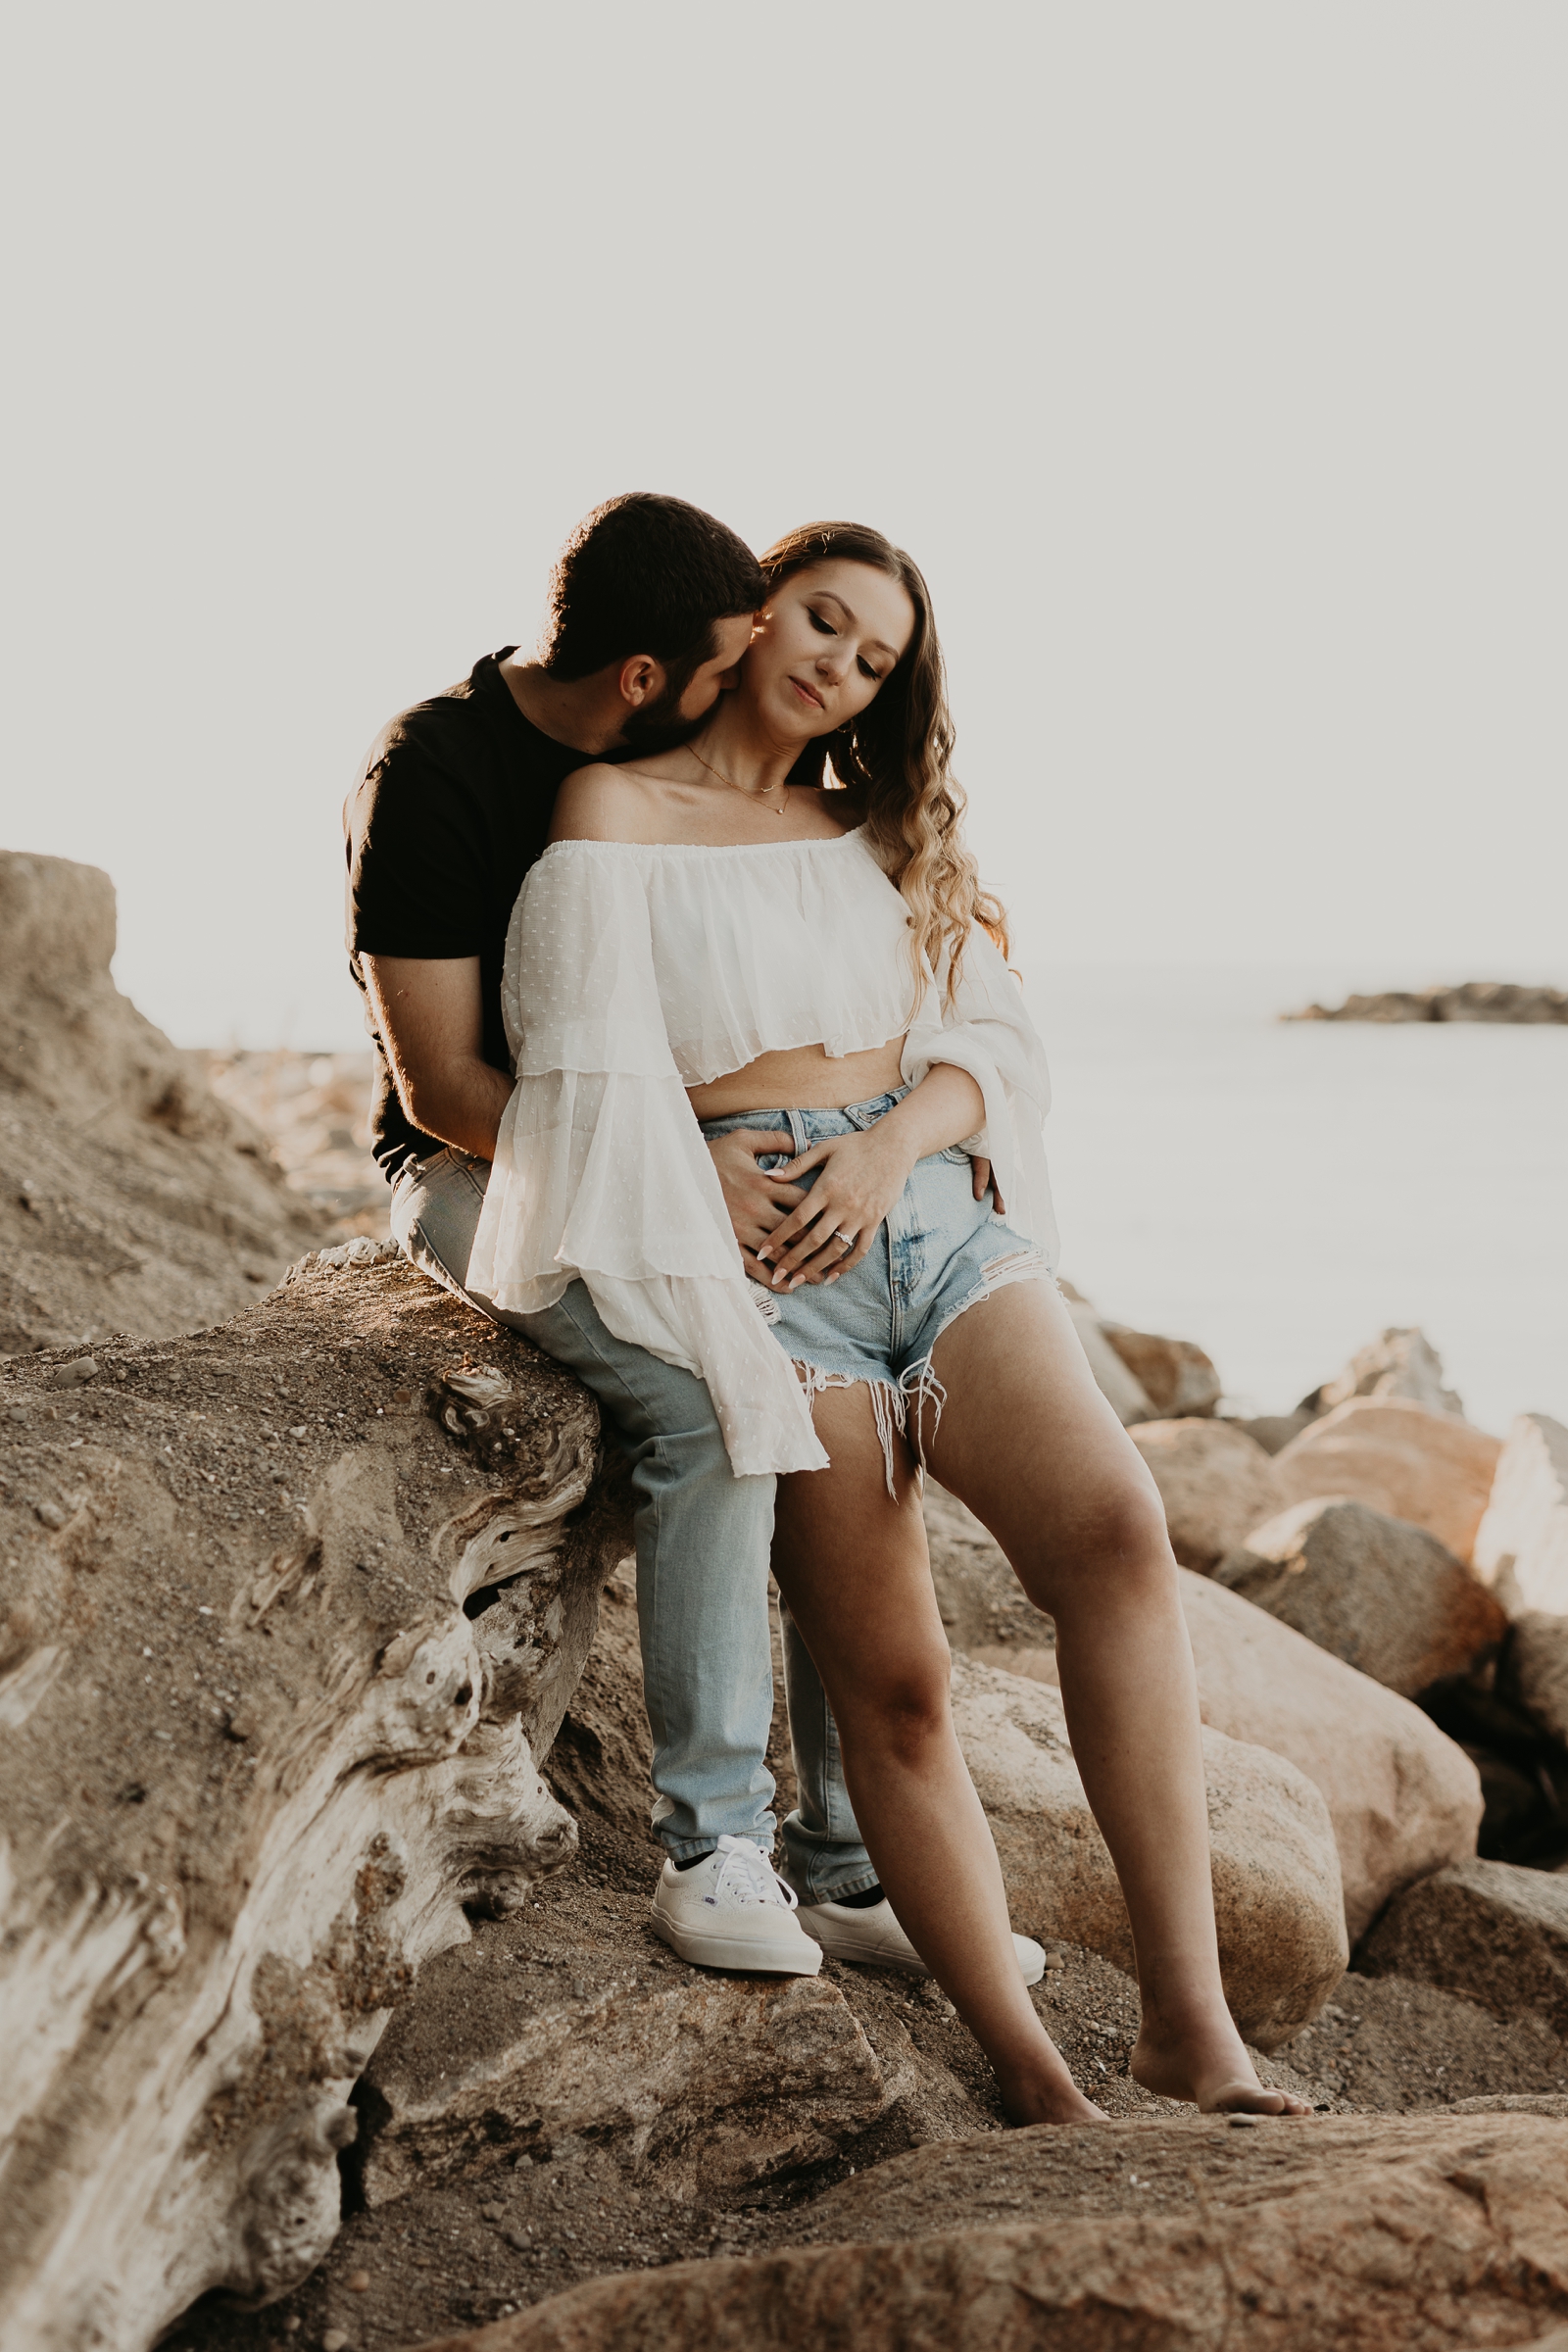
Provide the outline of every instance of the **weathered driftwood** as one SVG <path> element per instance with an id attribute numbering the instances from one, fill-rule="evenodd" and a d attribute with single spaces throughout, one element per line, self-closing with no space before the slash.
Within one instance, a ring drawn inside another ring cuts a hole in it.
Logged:
<path id="1" fill-rule="evenodd" d="M 597 1408 L 569 1376 L 394 1262 L 333 1267 L 317 1262 L 238 1321 L 183 1341 L 99 1346 L 93 1362 L 12 1358 L 0 1384 L 0 2336 L 10 2352 L 135 2352 L 204 2290 L 265 2302 L 314 2267 L 339 2225 L 338 2152 L 355 2133 L 348 2093 L 421 1959 L 468 1936 L 467 1915 L 508 1913 L 575 1848 L 576 1829 L 537 1774 L 594 1636 L 600 1590 L 628 1539 L 623 1490 L 602 1477 Z"/>

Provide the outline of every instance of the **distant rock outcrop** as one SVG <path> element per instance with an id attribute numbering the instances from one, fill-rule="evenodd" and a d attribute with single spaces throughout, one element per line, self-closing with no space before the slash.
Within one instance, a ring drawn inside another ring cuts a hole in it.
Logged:
<path id="1" fill-rule="evenodd" d="M 1554 988 L 1490 981 L 1471 981 L 1455 986 L 1435 986 L 1418 992 L 1387 991 L 1368 995 L 1352 994 L 1341 1004 L 1332 1008 L 1316 1004 L 1279 1016 L 1286 1021 L 1330 1020 L 1383 1022 L 1483 1022 L 1516 1024 L 1568 1024 L 1568 993 Z"/>
<path id="2" fill-rule="evenodd" d="M 203 1079 L 197 1056 L 180 1052 L 115 988 L 110 969 L 116 934 L 115 889 L 105 872 L 69 860 L 0 852 L 0 1356 L 96 1339 L 113 1330 L 150 1339 L 202 1328 L 232 1316 L 275 1284 L 292 1258 L 331 1235 L 331 1218 L 287 1189 L 261 1132 L 216 1098 Z"/>

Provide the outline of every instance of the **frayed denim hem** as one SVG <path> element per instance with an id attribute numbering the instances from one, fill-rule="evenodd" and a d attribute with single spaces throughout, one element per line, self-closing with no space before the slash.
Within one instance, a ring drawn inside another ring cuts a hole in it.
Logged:
<path id="1" fill-rule="evenodd" d="M 943 1336 L 963 1313 L 1012 1283 L 1052 1277 L 1045 1250 L 1035 1244 L 1005 1252 L 982 1266 L 980 1282 L 945 1316 L 925 1354 L 894 1380 L 863 1372 L 844 1373 L 827 1371 L 802 1358 L 792 1358 L 802 1382 L 808 1411 L 818 1394 L 829 1389 L 845 1389 L 863 1383 L 869 1390 L 875 1429 L 883 1452 L 887 1493 L 896 1501 L 894 1433 L 911 1446 L 919 1474 L 926 1472 L 924 1417 L 928 1405 L 932 1414 L 929 1437 L 936 1438 L 948 1393 L 934 1370 L 932 1356 Z M 913 1405 L 913 1435 L 908 1426 Z"/>

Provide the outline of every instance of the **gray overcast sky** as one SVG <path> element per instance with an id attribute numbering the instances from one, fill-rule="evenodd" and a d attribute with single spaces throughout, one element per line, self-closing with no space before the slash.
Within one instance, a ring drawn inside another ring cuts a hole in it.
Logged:
<path id="1" fill-rule="evenodd" d="M 0 842 L 102 863 L 121 890 L 121 984 L 183 1042 L 349 1043 L 358 1023 L 341 957 L 338 809 L 363 749 L 387 714 L 534 628 L 551 550 L 586 507 L 623 487 L 668 488 L 715 510 L 756 542 L 819 514 L 868 518 L 910 546 L 929 573 L 949 653 L 974 841 L 1015 915 L 1021 958 L 1404 960 L 1410 977 L 1564 976 L 1564 704 L 1566 11 L 1554 0 L 1035 6 L 446 5 L 150 5 L 14 11 L 5 54 L 7 706 Z"/>

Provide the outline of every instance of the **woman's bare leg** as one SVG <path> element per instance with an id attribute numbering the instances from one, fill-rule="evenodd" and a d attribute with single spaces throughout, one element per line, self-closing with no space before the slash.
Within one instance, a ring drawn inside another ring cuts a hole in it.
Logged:
<path id="1" fill-rule="evenodd" d="M 779 1479 L 772 1565 L 791 1613 L 818 1669 L 838 1725 L 846 1777 L 862 1838 L 900 1921 L 984 2048 L 997 2073 L 1007 2112 L 1015 2123 L 1093 2121 L 1102 2112 L 1081 2095 L 1034 2011 L 1014 1955 L 1001 1872 L 986 1820 L 956 1742 L 949 1704 L 950 1656 L 932 1590 L 914 1468 L 904 1446 L 898 1446 L 898 1501 L 890 1501 L 866 1386 L 819 1393 L 813 1412 L 832 1468 Z"/>
<path id="2" fill-rule="evenodd" d="M 1030 1598 L 1055 1620 L 1060 1688 L 1076 1764 L 1118 1872 L 1132 1926 L 1144 2013 L 1131 2072 L 1149 2089 L 1213 2110 L 1305 2114 L 1303 2103 L 1261 2087 L 1224 2000 L 1218 1963 L 1196 1678 L 1159 1494 L 1142 1459 L 1094 1383 L 1064 1305 L 1051 1283 L 1036 1280 L 1007 1287 L 960 1315 L 935 1347 L 932 1364 L 947 1394 L 940 1417 L 925 1407 L 926 1457 L 935 1475 L 976 1513 L 1002 1546 Z"/>

